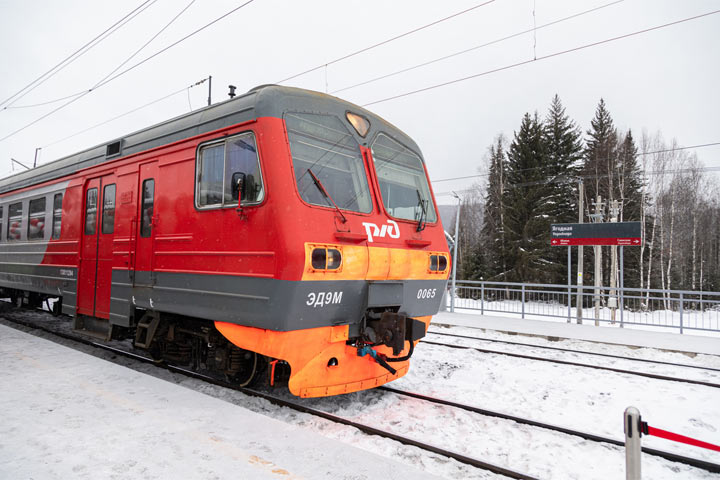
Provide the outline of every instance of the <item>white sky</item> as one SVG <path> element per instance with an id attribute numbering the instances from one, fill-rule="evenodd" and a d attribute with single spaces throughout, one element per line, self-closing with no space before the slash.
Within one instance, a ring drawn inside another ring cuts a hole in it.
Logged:
<path id="1" fill-rule="evenodd" d="M 413 136 L 423 151 L 432 180 L 476 174 L 488 147 L 500 131 L 511 137 L 525 111 L 545 113 L 553 95 L 558 92 L 570 116 L 586 131 L 600 97 L 604 98 L 618 128 L 632 128 L 638 139 L 643 129 L 676 138 L 682 146 L 720 142 L 719 55 L 720 13 L 674 26 L 400 98 L 367 106 Z M 438 2 L 422 0 L 374 1 L 304 1 L 256 0 L 216 24 L 32 126 L 0 142 L 0 177 L 11 173 L 11 157 L 30 165 L 38 146 L 40 164 L 97 145 L 207 104 L 207 83 L 67 140 L 61 139 L 188 86 L 209 75 L 213 75 L 213 101 L 226 99 L 228 83 L 236 85 L 239 93 L 261 84 L 275 82 L 479 4 L 481 0 Z M 496 0 L 487 5 L 372 50 L 289 81 L 284 84 L 331 92 L 351 85 L 532 28 L 534 7 L 537 26 L 613 2 L 556 0 Z M 0 102 L 12 95 L 134 9 L 141 1 L 0 1 Z M 719 1 L 627 0 L 536 32 L 535 56 L 542 56 L 720 9 Z M 39 103 L 87 90 L 108 74 L 161 29 L 191 1 L 157 0 L 144 12 L 13 106 Z M 532 59 L 534 39 L 531 32 L 442 62 L 335 94 L 360 105 Z M 243 3 L 229 0 L 196 0 L 183 15 L 123 68 L 127 68 Z M 33 108 L 0 110 L 0 139 L 15 131 L 63 103 Z M 720 167 L 720 146 L 697 149 L 698 158 L 708 167 Z M 433 183 L 436 195 L 471 185 L 471 180 Z M 452 203 L 452 197 L 440 195 L 438 203 Z"/>

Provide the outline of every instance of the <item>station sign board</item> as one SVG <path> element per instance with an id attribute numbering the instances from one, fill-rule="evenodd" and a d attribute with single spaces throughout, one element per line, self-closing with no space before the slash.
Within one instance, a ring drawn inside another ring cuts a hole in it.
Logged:
<path id="1" fill-rule="evenodd" d="M 608 245 L 627 246 L 638 246 L 642 245 L 641 231 L 641 222 L 609 222 L 611 223 L 551 224 L 551 246 L 572 246 L 579 245 L 602 246 Z"/>

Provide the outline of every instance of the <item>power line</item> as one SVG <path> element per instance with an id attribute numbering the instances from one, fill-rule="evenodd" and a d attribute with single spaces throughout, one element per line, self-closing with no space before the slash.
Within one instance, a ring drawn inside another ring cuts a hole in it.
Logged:
<path id="1" fill-rule="evenodd" d="M 543 56 L 508 65 L 465 77 L 434 85 L 396 95 L 364 104 L 363 107 L 372 105 L 408 96 L 465 81 L 532 63 L 596 46 L 656 30 L 712 15 L 720 13 L 720 9 L 710 12 L 645 29 L 619 36 L 557 52 Z"/>
<path id="2" fill-rule="evenodd" d="M 489 46 L 529 33 L 587 14 L 622 2 L 625 0 L 617 0 L 610 3 L 559 19 L 542 25 L 538 27 L 524 30 L 504 37 L 469 48 L 406 68 L 349 86 L 330 92 L 333 94 L 341 92 L 365 85 L 426 66 Z"/>
<path id="3" fill-rule="evenodd" d="M 107 38 L 116 31 L 156 2 L 158 0 L 147 0 L 123 17 L 97 36 L 57 64 L 49 70 L 6 99 L 0 102 L 0 106 L 10 103 L 2 109 L 6 109 L 18 100 L 26 95 L 66 67 L 86 53 Z M 45 103 L 54 103 L 63 99 L 59 99 L 54 101 Z M 64 98 L 80 95 L 76 94 Z"/>
<path id="4" fill-rule="evenodd" d="M 615 174 L 597 174 L 595 175 L 580 175 L 569 177 L 528 182 L 514 183 L 506 183 L 505 187 L 519 187 L 558 183 L 574 183 L 581 179 L 583 180 L 604 178 L 608 178 Z M 702 172 L 709 172 L 720 171 L 720 166 L 714 167 L 704 167 L 680 169 L 647 171 L 641 172 L 643 176 L 663 175 Z M 461 190 L 455 190 L 446 192 L 436 193 L 435 196 L 447 196 L 457 192 L 466 193 L 474 191 L 474 188 L 468 188 Z"/>
<path id="5" fill-rule="evenodd" d="M 221 16 L 166 47 L 153 54 L 141 61 L 109 78 L 104 80 L 81 94 L 60 106 L 9 134 L 0 138 L 0 142 L 5 140 L 26 129 L 71 104 L 88 94 L 96 90 L 127 73 L 173 47 L 190 38 L 205 29 L 244 7 L 253 2 L 255 0 L 249 0 L 239 6 L 229 11 Z"/>
<path id="6" fill-rule="evenodd" d="M 288 77 L 275 83 L 280 84 L 306 74 L 320 69 L 365 52 L 399 39 L 433 26 L 481 7 L 494 2 L 496 0 L 489 0 L 464 10 L 430 23 L 393 37 L 343 56 L 331 61 Z"/>
<path id="7" fill-rule="evenodd" d="M 636 156 L 644 156 L 654 154 L 663 153 L 686 150 L 690 149 L 701 148 L 720 145 L 720 142 L 713 142 L 715 143 L 710 143 L 694 145 L 683 147 L 678 147 L 648 152 L 637 153 Z M 484 174 L 478 174 L 434 180 L 432 180 L 432 183 L 437 183 L 449 181 L 468 179 L 471 178 L 486 177 L 490 174 L 486 173 Z M 542 170 L 546 167 L 534 167 L 517 170 L 518 172 L 538 170 Z"/>
<path id="8" fill-rule="evenodd" d="M 186 91 L 189 93 L 190 89 L 203 83 L 209 79 L 205 78 L 191 85 L 178 90 L 152 101 L 109 119 L 97 124 L 93 125 L 75 133 L 45 145 L 42 147 L 43 149 L 54 145 L 96 128 L 140 110 Z"/>

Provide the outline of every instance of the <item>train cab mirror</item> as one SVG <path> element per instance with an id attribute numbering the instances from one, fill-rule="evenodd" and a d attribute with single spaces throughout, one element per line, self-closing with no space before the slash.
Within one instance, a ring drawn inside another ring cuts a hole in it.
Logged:
<path id="1" fill-rule="evenodd" d="M 246 174 L 242 172 L 235 172 L 232 176 L 232 199 L 237 200 L 239 205 L 245 198 Z"/>

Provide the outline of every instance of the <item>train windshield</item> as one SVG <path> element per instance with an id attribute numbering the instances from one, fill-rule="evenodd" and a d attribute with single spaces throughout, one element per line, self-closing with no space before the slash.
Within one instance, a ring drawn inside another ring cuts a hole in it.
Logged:
<path id="1" fill-rule="evenodd" d="M 285 118 L 298 191 L 303 199 L 310 204 L 333 207 L 332 200 L 340 209 L 366 213 L 372 212 L 372 206 L 367 177 L 359 145 L 353 136 L 339 118 L 330 115 L 299 113 L 286 113 Z M 313 174 L 318 178 L 332 199 L 326 197 L 313 179 Z"/>
<path id="2" fill-rule="evenodd" d="M 432 223 L 437 221 L 436 211 L 432 199 L 424 168 L 419 156 L 386 135 L 380 133 L 372 145 L 375 169 L 384 205 L 389 215 L 401 219 Z"/>

